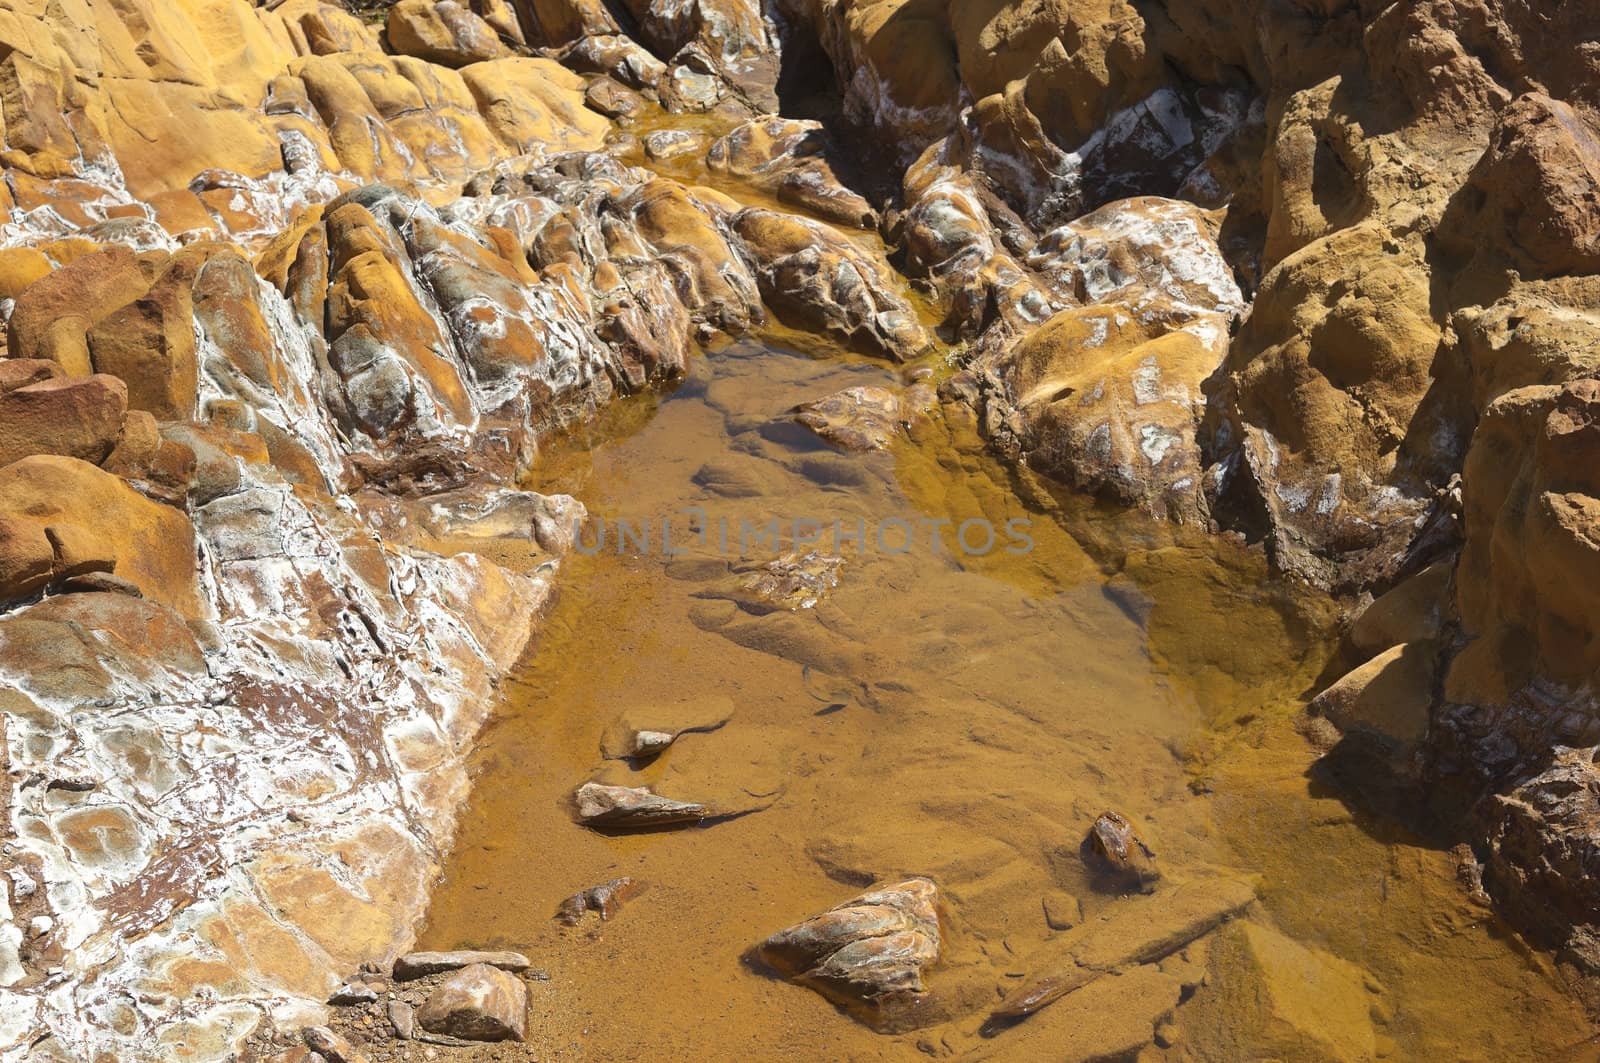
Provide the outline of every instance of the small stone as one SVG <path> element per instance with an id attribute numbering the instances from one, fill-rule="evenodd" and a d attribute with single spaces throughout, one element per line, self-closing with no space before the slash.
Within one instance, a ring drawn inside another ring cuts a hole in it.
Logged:
<path id="1" fill-rule="evenodd" d="M 363 982 L 353 981 L 343 985 L 329 997 L 328 1003 L 337 1006 L 349 1006 L 369 1003 L 378 999 L 378 994 L 372 987 Z"/>
<path id="2" fill-rule="evenodd" d="M 415 1010 L 413 1006 L 402 1001 L 396 1000 L 389 1002 L 387 1011 L 389 1020 L 395 1032 L 396 1036 L 402 1040 L 410 1040 L 414 1037 L 415 1019 Z"/>
<path id="3" fill-rule="evenodd" d="M 368 1063 L 367 1057 L 360 1052 L 344 1037 L 325 1026 L 311 1026 L 304 1029 L 302 1036 L 307 1047 L 324 1057 L 330 1063 Z"/>
<path id="4" fill-rule="evenodd" d="M 41 915 L 31 919 L 29 925 L 30 937 L 37 939 L 46 936 L 54 929 L 55 923 L 51 917 Z"/>
<path id="5" fill-rule="evenodd" d="M 1161 877 L 1154 863 L 1154 854 L 1139 837 L 1127 819 L 1113 811 L 1105 811 L 1095 821 L 1083 846 L 1087 860 L 1102 877 L 1118 888 L 1144 888 Z"/>
<path id="6" fill-rule="evenodd" d="M 618 829 L 639 829 L 699 822 L 711 815 L 710 810 L 701 804 L 678 801 L 656 795 L 648 789 L 611 786 L 589 781 L 576 791 L 578 820 L 585 826 Z"/>
<path id="7" fill-rule="evenodd" d="M 529 959 L 520 953 L 504 951 L 496 952 L 460 950 L 444 952 L 417 952 L 404 955 L 395 961 L 392 974 L 397 980 L 406 981 L 476 965 L 487 965 L 513 972 L 523 971 L 531 965 Z"/>
<path id="8" fill-rule="evenodd" d="M 493 1042 L 510 1040 L 521 1041 L 525 1035 L 528 1002 L 526 985 L 514 975 L 486 964 L 475 964 L 455 972 L 437 986 L 416 1014 L 417 1023 L 428 1032 L 474 1041 Z"/>

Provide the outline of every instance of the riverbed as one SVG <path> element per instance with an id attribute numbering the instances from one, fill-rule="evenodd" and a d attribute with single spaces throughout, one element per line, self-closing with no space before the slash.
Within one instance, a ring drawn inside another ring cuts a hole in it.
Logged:
<path id="1" fill-rule="evenodd" d="M 604 1060 L 1039 1058 L 1049 1010 L 994 1038 L 979 1028 L 992 1005 L 1047 966 L 1051 942 L 1192 881 L 1247 880 L 1259 899 L 1243 917 L 1360 988 L 1374 1056 L 1397 1059 L 1584 1059 L 1586 1025 L 1549 965 L 1468 898 L 1449 852 L 1372 817 L 1321 779 L 1294 721 L 1335 648 L 1336 605 L 1273 582 L 1248 546 L 1061 495 L 987 455 L 963 412 L 933 407 L 892 447 L 865 454 L 834 449 L 791 421 L 791 408 L 851 386 L 899 387 L 942 364 L 895 368 L 783 333 L 710 350 L 671 395 L 631 400 L 547 450 L 526 486 L 576 495 L 593 519 L 563 575 L 563 595 L 480 744 L 472 799 L 420 941 L 423 947 L 515 947 L 549 975 L 535 985 L 530 1058 Z M 879 883 L 930 876 L 943 902 L 944 956 L 929 982 L 948 1002 L 945 1022 L 894 1036 L 878 1034 L 810 991 L 775 978 L 750 956 L 760 940 Z M 1256 1016 L 1230 1016 L 1244 972 L 1211 964 L 1162 1024 L 1149 1058 L 1248 1058 Z M 593 778 L 714 804 L 731 815 L 699 827 L 641 834 L 600 834 L 574 822 L 572 791 Z M 742 572 L 788 552 L 791 543 L 740 543 L 739 527 L 764 527 L 831 529 L 800 552 L 837 554 L 836 584 L 802 607 L 771 610 L 742 596 Z M 1162 876 L 1148 895 L 1102 888 L 1079 851 L 1089 825 L 1107 809 L 1129 818 L 1154 854 Z M 702 725 L 644 766 L 602 756 L 607 729 L 654 718 Z M 564 897 L 623 875 L 645 887 L 612 918 L 570 928 L 551 919 Z M 833 542 L 833 528 L 866 529 L 860 539 Z M 979 521 L 999 532 L 985 552 Z M 1205 969 L 1204 941 L 1187 959 Z"/>

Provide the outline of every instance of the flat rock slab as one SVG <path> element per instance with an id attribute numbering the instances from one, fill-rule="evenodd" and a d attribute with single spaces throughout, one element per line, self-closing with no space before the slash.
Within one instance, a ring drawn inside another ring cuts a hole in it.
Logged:
<path id="1" fill-rule="evenodd" d="M 486 965 L 513 972 L 522 972 L 532 965 L 527 957 L 517 952 L 457 950 L 441 952 L 415 952 L 404 955 L 395 961 L 392 973 L 396 979 L 406 981 L 477 965 Z"/>
<path id="2" fill-rule="evenodd" d="M 697 823 L 713 816 L 712 811 L 704 804 L 680 801 L 661 796 L 646 788 L 616 786 L 591 781 L 578 788 L 575 795 L 577 817 L 582 826 L 618 830 L 636 830 Z"/>
<path id="3" fill-rule="evenodd" d="M 457 970 L 438 985 L 415 1014 L 417 1024 L 430 1033 L 479 1042 L 521 1041 L 525 1038 L 528 1004 L 527 988 L 517 976 L 487 964 L 479 963 Z"/>
<path id="4" fill-rule="evenodd" d="M 791 980 L 815 990 L 883 1033 L 915 1028 L 929 996 L 923 973 L 940 960 L 941 936 L 937 906 L 937 888 L 930 879 L 916 878 L 861 894 L 827 912 L 771 936 L 756 949 L 763 961 Z"/>

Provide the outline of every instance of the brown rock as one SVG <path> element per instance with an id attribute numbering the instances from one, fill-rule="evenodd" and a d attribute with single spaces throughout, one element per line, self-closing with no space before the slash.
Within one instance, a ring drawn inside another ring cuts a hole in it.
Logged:
<path id="1" fill-rule="evenodd" d="M 645 886 L 630 878 L 624 877 L 583 890 L 562 902 L 555 916 L 557 920 L 569 926 L 577 926 L 590 911 L 596 913 L 602 921 L 607 921 L 620 910 L 623 904 L 642 893 Z"/>
<path id="2" fill-rule="evenodd" d="M 903 418 L 899 396 L 884 387 L 857 386 L 799 406 L 790 412 L 795 420 L 805 425 L 825 440 L 847 450 L 867 451 L 885 449 L 900 435 Z"/>
<path id="3" fill-rule="evenodd" d="M 522 1041 L 525 1035 L 528 1005 L 527 988 L 516 976 L 486 964 L 475 964 L 455 972 L 437 986 L 415 1014 L 418 1025 L 432 1033 L 476 1041 Z"/>
<path id="4" fill-rule="evenodd" d="M 1083 846 L 1086 857 L 1093 868 L 1110 883 L 1120 888 L 1146 888 L 1161 877 L 1154 863 L 1154 854 L 1138 836 L 1133 827 L 1124 817 L 1113 811 L 1105 811 L 1095 820 Z"/>
<path id="5" fill-rule="evenodd" d="M 761 959 L 790 979 L 814 989 L 885 1033 L 919 1026 L 929 996 L 923 975 L 940 960 L 941 946 L 937 888 L 930 879 L 916 878 L 861 894 L 823 914 L 771 936 L 756 949 Z"/>
<path id="6" fill-rule="evenodd" d="M 11 563 L 29 571 L 37 561 L 37 535 L 53 544 L 52 571 L 79 567 L 86 552 L 140 586 L 152 598 L 192 617 L 199 612 L 194 531 L 182 513 L 143 497 L 117 477 L 76 459 L 53 456 L 32 456 L 0 468 L 0 516 L 5 518 L 11 541 L 1 552 L 23 560 Z M 75 556 L 64 556 L 60 551 L 70 549 Z M 19 537 L 27 546 L 16 546 Z M 88 545 L 76 545 L 81 537 Z"/>
<path id="7" fill-rule="evenodd" d="M 126 247 L 115 246 L 75 260 L 30 285 L 17 298 L 7 332 L 7 349 L 12 358 L 46 358 L 59 362 L 69 375 L 84 376 L 94 372 L 85 335 L 91 327 L 115 310 L 146 294 L 153 278 L 149 262 Z"/>
<path id="8" fill-rule="evenodd" d="M 1345 675 L 1313 699 L 1308 710 L 1329 720 L 1342 731 L 1363 730 L 1403 746 L 1414 745 L 1426 736 L 1433 701 L 1437 648 L 1429 642 L 1395 645 Z"/>
<path id="9" fill-rule="evenodd" d="M 99 464 L 107 458 L 119 439 L 128 402 L 127 388 L 119 378 L 103 375 L 48 379 L 0 393 L 0 467 L 32 454 L 55 454 Z"/>
<path id="10" fill-rule="evenodd" d="M 596 828 L 620 830 L 638 830 L 700 822 L 714 814 L 705 805 L 664 798 L 647 789 L 605 785 L 597 782 L 589 782 L 578 788 L 575 795 L 578 820 L 583 825 Z"/>
<path id="11" fill-rule="evenodd" d="M 347 1038 L 325 1026 L 311 1026 L 304 1029 L 302 1036 L 308 1048 L 319 1054 L 330 1063 L 368 1063 L 368 1058 L 355 1047 Z"/>
<path id="12" fill-rule="evenodd" d="M 199 262 L 193 256 L 176 257 L 145 294 L 101 319 L 88 331 L 87 342 L 96 371 L 121 377 L 127 383 L 129 408 L 148 411 L 159 420 L 185 420 L 194 414 L 198 392 L 198 365 L 195 345 L 192 288 Z"/>

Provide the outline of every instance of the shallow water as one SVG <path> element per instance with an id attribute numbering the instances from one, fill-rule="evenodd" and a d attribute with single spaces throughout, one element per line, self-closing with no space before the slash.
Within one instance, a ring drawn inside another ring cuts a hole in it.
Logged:
<path id="1" fill-rule="evenodd" d="M 1247 917 L 1363 968 L 1379 1056 L 1399 1059 L 1587 1059 L 1589 1027 L 1541 958 L 1486 921 L 1456 884 L 1449 855 L 1369 818 L 1308 774 L 1314 755 L 1292 728 L 1293 716 L 1332 651 L 1325 633 L 1331 605 L 1304 600 L 1265 581 L 1259 560 L 1222 539 L 1173 540 L 1172 530 L 1052 497 L 985 456 L 959 419 L 930 418 L 893 452 L 844 454 L 782 419 L 793 405 L 852 385 L 899 382 L 894 369 L 834 352 L 823 359 L 745 343 L 699 358 L 689 382 L 663 400 L 629 400 L 580 436 L 551 449 L 528 483 L 537 490 L 572 492 L 614 527 L 676 516 L 674 547 L 576 556 L 564 568 L 562 597 L 534 653 L 505 689 L 499 721 L 482 738 L 471 802 L 420 943 L 426 947 L 511 947 L 527 952 L 550 980 L 535 986 L 530 1054 L 542 1060 L 892 1060 L 991 1053 L 994 1058 L 1047 1059 L 1027 1028 L 1050 1011 L 990 1041 L 977 1029 L 997 998 L 1038 973 L 1048 927 L 1043 898 L 1075 896 L 1091 924 L 1125 905 L 1159 902 L 1162 889 L 1219 874 L 1252 879 L 1261 900 Z M 955 1017 L 945 1024 L 904 1035 L 877 1035 L 809 990 L 770 978 L 745 959 L 766 936 L 860 893 L 865 883 L 926 874 L 937 882 L 944 902 L 945 959 L 930 975 Z M 718 519 L 867 521 L 864 553 L 846 544 L 839 582 L 814 608 L 757 615 L 729 599 L 730 566 L 715 545 Z M 575 825 L 569 795 L 594 778 L 759 811 L 685 830 L 640 835 L 602 835 Z M 1151 898 L 1097 892 L 1077 851 L 1090 822 L 1106 808 L 1138 823 L 1165 874 Z M 885 518 L 1030 521 L 1031 552 L 935 553 L 925 529 L 909 553 L 877 548 L 870 530 Z M 625 711 L 669 717 L 728 701 L 733 717 L 724 727 L 686 737 L 643 771 L 600 755 L 601 735 Z M 1248 1043 L 1218 1051 L 1215 1030 L 1233 1023 L 1212 985 L 1177 1010 L 1172 1058 L 1248 1058 Z M 578 890 L 627 874 L 648 887 L 612 920 L 571 929 L 551 920 L 560 901 Z M 683 507 L 702 507 L 711 532 L 703 546 L 685 534 Z"/>

